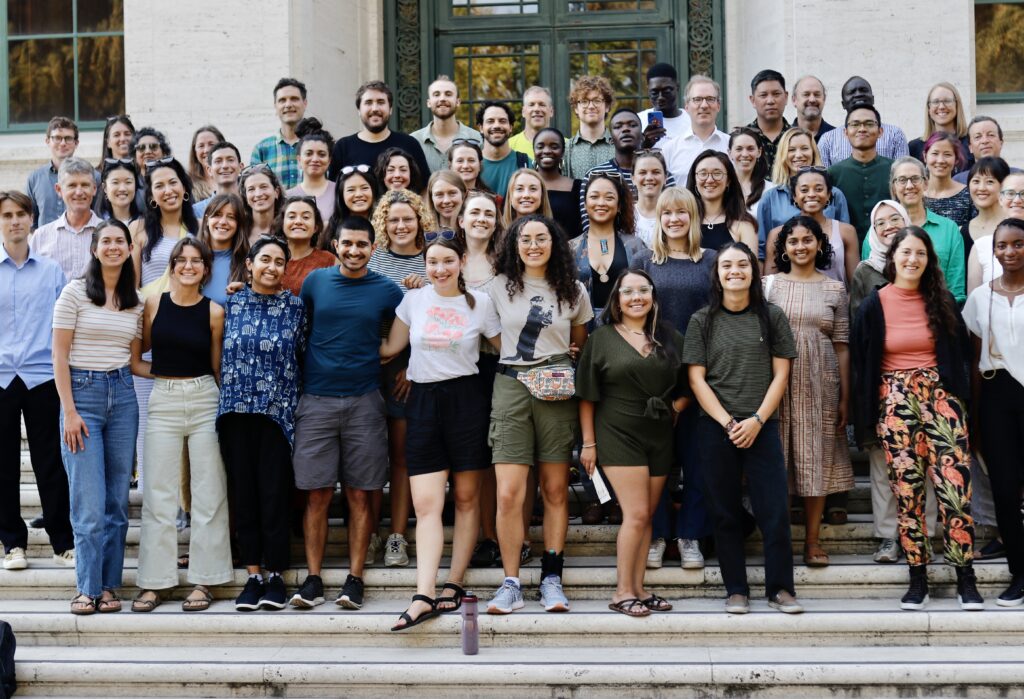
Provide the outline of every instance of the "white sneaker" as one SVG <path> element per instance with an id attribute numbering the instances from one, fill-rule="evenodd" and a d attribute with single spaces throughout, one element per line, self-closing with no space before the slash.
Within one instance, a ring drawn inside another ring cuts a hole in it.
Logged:
<path id="1" fill-rule="evenodd" d="M 408 566 L 409 562 L 407 551 L 408 544 L 404 536 L 400 534 L 394 533 L 388 537 L 384 547 L 384 565 L 390 567 L 403 567 Z"/>
<path id="2" fill-rule="evenodd" d="M 664 538 L 658 538 L 651 541 L 648 553 L 646 567 L 650 569 L 657 569 L 662 567 L 663 563 L 663 558 L 666 548 L 666 543 Z"/>
<path id="3" fill-rule="evenodd" d="M 4 556 L 3 568 L 6 570 L 21 570 L 28 568 L 28 562 L 25 550 L 20 547 L 14 547 Z"/>
<path id="4" fill-rule="evenodd" d="M 680 554 L 682 569 L 700 569 L 704 568 L 705 564 L 704 558 L 700 550 L 698 540 L 679 539 L 677 542 Z"/>
<path id="5" fill-rule="evenodd" d="M 382 557 L 384 546 L 384 542 L 378 534 L 372 533 L 366 556 L 366 564 L 372 564 L 378 562 Z"/>
<path id="6" fill-rule="evenodd" d="M 58 565 L 71 568 L 74 568 L 76 563 L 75 553 L 75 549 L 72 548 L 67 550 L 60 554 L 54 554 L 52 558 L 53 562 Z"/>
<path id="7" fill-rule="evenodd" d="M 887 538 L 881 541 L 873 557 L 874 561 L 880 563 L 895 563 L 899 561 L 902 553 L 901 547 L 896 540 Z"/>

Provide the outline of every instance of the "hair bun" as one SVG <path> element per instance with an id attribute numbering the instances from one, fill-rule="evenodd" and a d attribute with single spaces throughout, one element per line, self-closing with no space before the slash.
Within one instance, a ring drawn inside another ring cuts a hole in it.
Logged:
<path id="1" fill-rule="evenodd" d="M 301 138 L 313 133 L 322 132 L 324 129 L 322 122 L 318 119 L 314 117 L 305 117 L 299 121 L 295 128 L 295 132 L 298 137 Z"/>

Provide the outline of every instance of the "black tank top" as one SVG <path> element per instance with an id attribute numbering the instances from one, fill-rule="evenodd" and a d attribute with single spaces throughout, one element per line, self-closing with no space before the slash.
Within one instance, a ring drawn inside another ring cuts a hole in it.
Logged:
<path id="1" fill-rule="evenodd" d="M 204 297 L 194 306 L 180 306 L 174 303 L 169 292 L 162 294 L 151 331 L 152 357 L 151 371 L 154 375 L 173 378 L 189 378 L 213 375 L 211 360 L 210 299 Z"/>
<path id="2" fill-rule="evenodd" d="M 700 224 L 701 238 L 701 247 L 710 250 L 717 251 L 726 244 L 734 240 L 727 225 L 724 221 L 718 223 L 712 224 L 710 228 L 705 224 Z"/>
<path id="3" fill-rule="evenodd" d="M 609 281 L 601 282 L 600 273 L 591 266 L 591 301 L 593 308 L 602 309 L 607 305 L 612 287 L 620 273 L 628 268 L 628 260 L 625 247 L 620 236 L 616 233 L 613 238 L 615 247 L 612 261 L 606 273 Z"/>

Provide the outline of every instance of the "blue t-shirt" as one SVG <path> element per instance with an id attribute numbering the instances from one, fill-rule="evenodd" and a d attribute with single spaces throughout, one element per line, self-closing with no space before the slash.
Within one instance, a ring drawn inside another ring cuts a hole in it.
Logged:
<path id="1" fill-rule="evenodd" d="M 311 329 L 305 355 L 304 372 L 304 393 L 323 396 L 360 396 L 379 388 L 381 323 L 392 319 L 404 295 L 398 285 L 379 273 L 369 270 L 364 277 L 354 279 L 341 275 L 339 266 L 314 270 L 305 278 L 299 295 L 305 303 Z"/>
<path id="2" fill-rule="evenodd" d="M 228 299 L 226 289 L 231 272 L 232 250 L 213 250 L 213 257 L 211 274 L 202 291 L 203 295 L 223 307 Z"/>

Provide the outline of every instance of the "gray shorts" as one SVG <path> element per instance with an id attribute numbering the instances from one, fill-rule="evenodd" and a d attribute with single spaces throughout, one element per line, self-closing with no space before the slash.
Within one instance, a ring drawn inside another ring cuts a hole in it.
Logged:
<path id="1" fill-rule="evenodd" d="M 388 480 L 389 462 L 384 402 L 379 391 L 374 390 L 361 396 L 339 397 L 304 394 L 300 399 L 295 416 L 295 445 L 293 458 L 296 487 L 301 490 L 332 488 L 340 481 L 344 486 L 359 490 L 374 490 L 382 488 Z"/>

